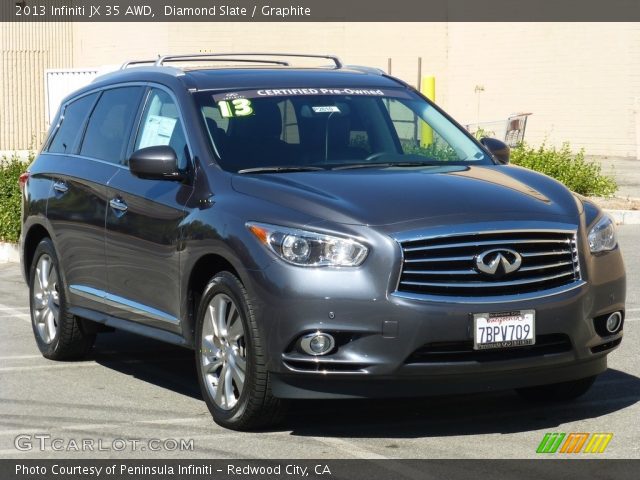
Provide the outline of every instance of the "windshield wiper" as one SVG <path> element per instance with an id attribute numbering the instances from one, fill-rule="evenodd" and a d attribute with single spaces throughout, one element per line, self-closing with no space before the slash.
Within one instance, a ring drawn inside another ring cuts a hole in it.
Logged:
<path id="1" fill-rule="evenodd" d="M 420 162 L 386 162 L 364 163 L 360 163 L 338 166 L 332 168 L 332 170 L 345 170 L 350 169 L 369 168 L 392 167 L 408 167 L 431 166 L 436 166 L 445 163 L 440 161 L 424 161 Z"/>
<path id="2" fill-rule="evenodd" d="M 316 171 L 321 171 L 326 169 L 320 167 L 306 166 L 269 166 L 265 167 L 258 167 L 252 168 L 242 169 L 237 172 L 239 174 L 264 173 L 280 173 L 293 172 Z"/>

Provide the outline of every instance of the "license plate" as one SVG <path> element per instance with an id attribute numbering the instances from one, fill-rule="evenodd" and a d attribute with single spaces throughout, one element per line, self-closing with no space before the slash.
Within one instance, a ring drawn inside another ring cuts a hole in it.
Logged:
<path id="1" fill-rule="evenodd" d="M 502 348 L 508 348 L 535 344 L 535 310 L 523 310 L 506 312 L 474 314 L 474 350 Z"/>

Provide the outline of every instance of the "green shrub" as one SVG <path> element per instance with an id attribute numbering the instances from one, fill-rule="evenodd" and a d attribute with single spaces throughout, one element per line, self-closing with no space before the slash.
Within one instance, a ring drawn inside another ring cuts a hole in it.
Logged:
<path id="1" fill-rule="evenodd" d="M 28 163 L 16 155 L 9 158 L 3 157 L 0 160 L 0 241 L 10 242 L 14 243 L 18 241 L 21 227 L 21 194 L 18 183 L 19 177 L 27 168 Z"/>
<path id="2" fill-rule="evenodd" d="M 568 143 L 564 143 L 559 149 L 543 145 L 536 149 L 525 144 L 520 145 L 511 150 L 511 163 L 543 173 L 561 182 L 571 190 L 579 194 L 587 196 L 612 196 L 618 188 L 614 178 L 602 174 L 600 165 L 596 162 L 585 160 L 584 151 L 572 152 Z"/>
<path id="3" fill-rule="evenodd" d="M 425 146 L 409 141 L 402 141 L 404 154 L 413 154 L 422 156 L 428 158 L 443 161 L 454 161 L 459 160 L 459 156 L 454 149 L 445 142 L 441 142 L 435 141 L 429 145 Z"/>

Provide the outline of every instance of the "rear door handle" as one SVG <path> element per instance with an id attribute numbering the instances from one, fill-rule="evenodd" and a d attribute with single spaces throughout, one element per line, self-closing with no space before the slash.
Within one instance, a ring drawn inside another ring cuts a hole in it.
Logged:
<path id="1" fill-rule="evenodd" d="M 55 181 L 53 185 L 54 190 L 62 194 L 66 193 L 68 191 L 68 187 L 66 183 L 63 181 Z"/>
<path id="2" fill-rule="evenodd" d="M 122 199 L 118 198 L 113 198 L 109 203 L 111 207 L 112 208 L 118 212 L 123 213 L 127 211 L 128 207 L 127 205 Z"/>

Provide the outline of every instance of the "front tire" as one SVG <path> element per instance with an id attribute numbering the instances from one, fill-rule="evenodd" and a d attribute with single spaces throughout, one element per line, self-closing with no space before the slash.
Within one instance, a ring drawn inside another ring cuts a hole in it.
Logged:
<path id="1" fill-rule="evenodd" d="M 201 298 L 198 312 L 196 330 L 196 362 L 202 395 L 216 423 L 227 428 L 237 430 L 250 430 L 269 426 L 281 421 L 285 412 L 285 402 L 272 396 L 269 375 L 266 369 L 262 344 L 254 313 L 247 291 L 236 276 L 228 272 L 221 272 L 210 281 Z"/>
<path id="2" fill-rule="evenodd" d="M 572 381 L 517 389 L 516 392 L 523 398 L 529 401 L 538 402 L 554 402 L 571 401 L 585 394 L 591 387 L 595 381 L 597 376 L 588 377 Z"/>
<path id="3" fill-rule="evenodd" d="M 89 352 L 95 342 L 96 334 L 85 331 L 79 319 L 69 313 L 63 281 L 60 271 L 58 259 L 52 241 L 48 238 L 44 238 L 38 245 L 34 254 L 30 271 L 30 303 L 32 326 L 37 345 L 42 354 L 46 358 L 54 360 L 66 360 L 82 358 Z"/>

